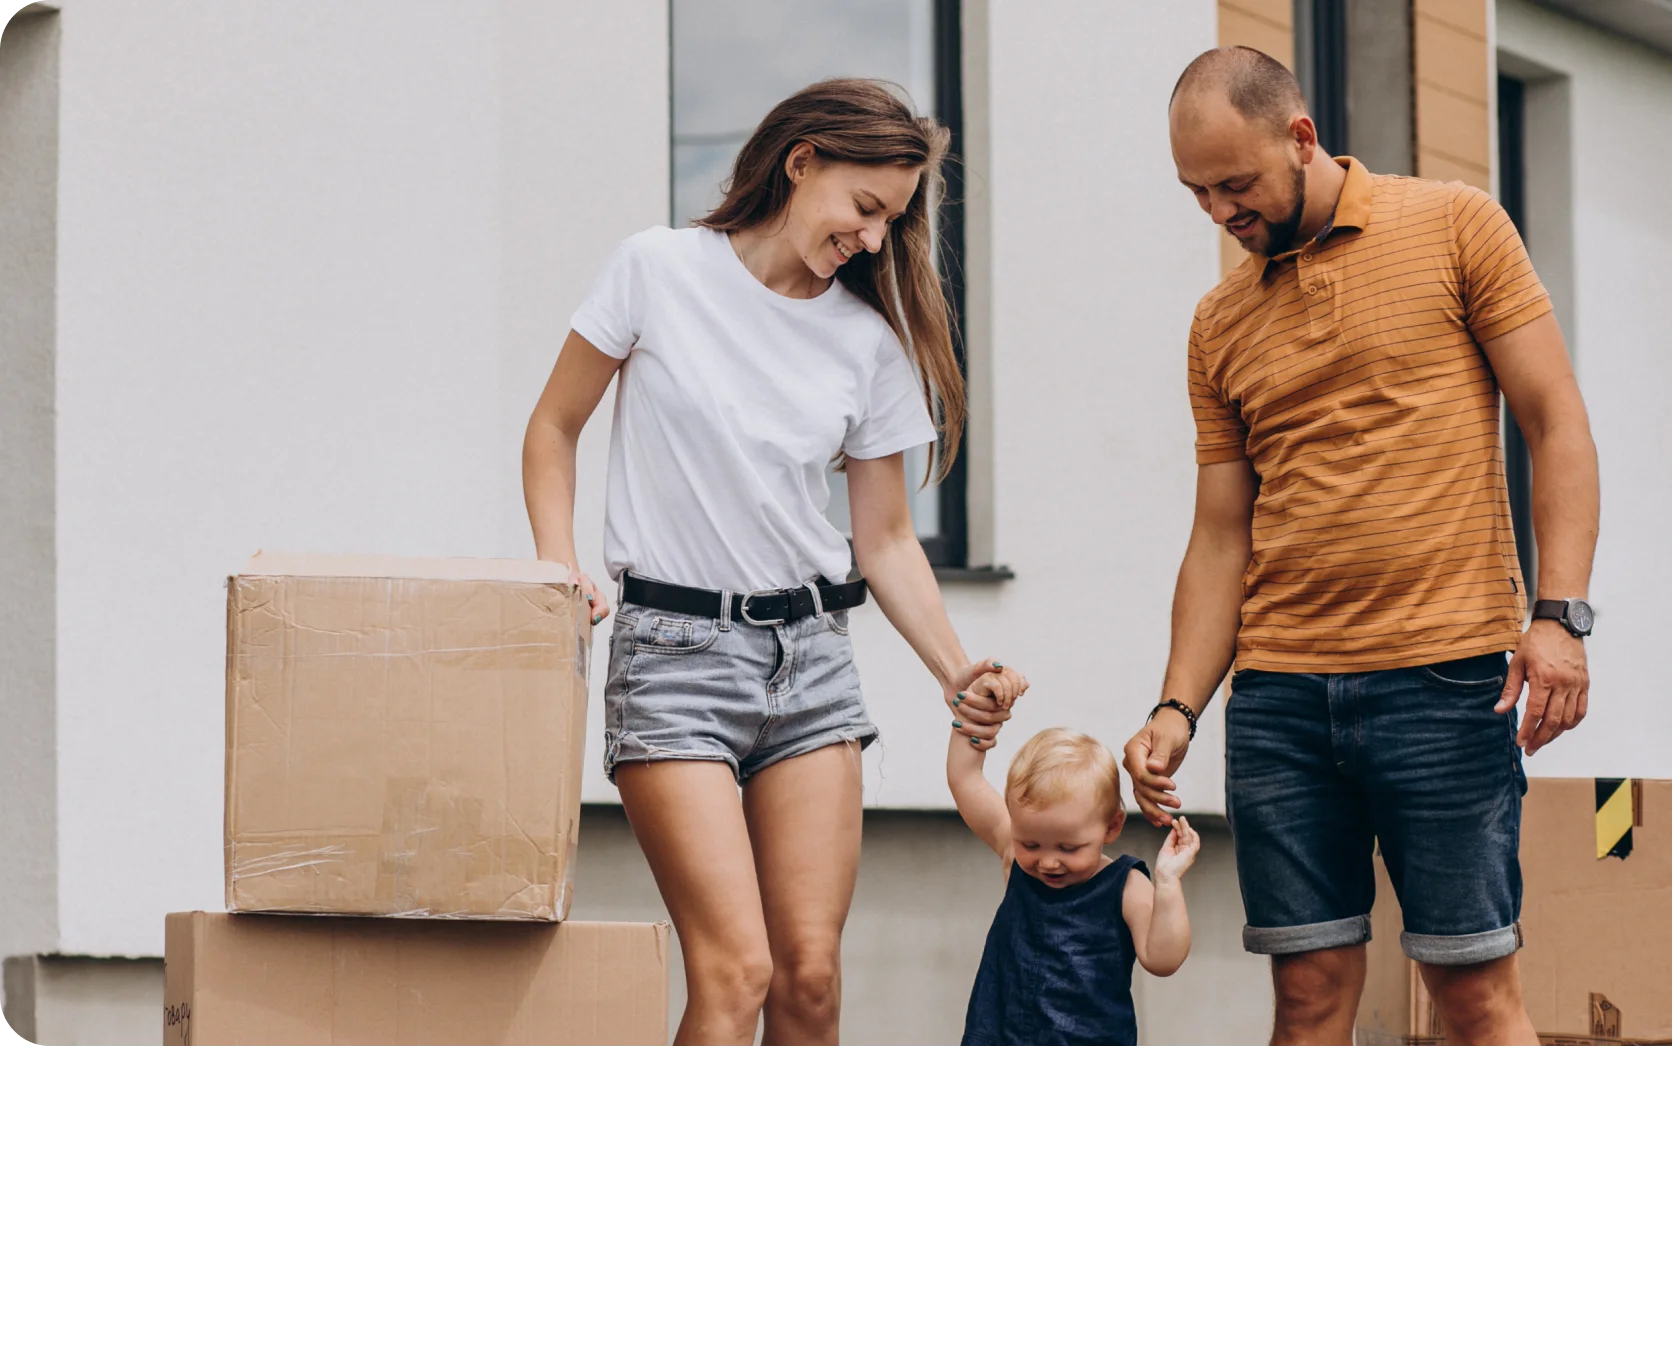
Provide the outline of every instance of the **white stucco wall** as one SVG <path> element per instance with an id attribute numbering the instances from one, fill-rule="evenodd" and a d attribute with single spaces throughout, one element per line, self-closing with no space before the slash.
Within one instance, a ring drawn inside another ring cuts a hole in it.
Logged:
<path id="1" fill-rule="evenodd" d="M 1216 40 L 1216 6 L 1208 0 L 1157 6 L 1093 4 L 1044 8 L 998 1 L 987 6 L 988 108 L 969 108 L 966 119 L 985 118 L 990 161 L 970 165 L 972 207 L 981 196 L 990 215 L 991 263 L 969 286 L 990 291 L 992 440 L 970 456 L 991 461 L 993 559 L 1017 572 L 1007 585 L 949 584 L 943 593 L 971 656 L 994 655 L 1025 670 L 1034 686 L 991 767 L 998 778 L 1021 739 L 1042 726 L 1069 725 L 1094 733 L 1117 751 L 1154 703 L 1164 668 L 1173 580 L 1188 536 L 1194 490 L 1193 428 L 1185 390 L 1185 343 L 1195 302 L 1219 277 L 1215 231 L 1176 180 L 1167 144 L 1166 104 L 1180 69 Z M 856 616 L 854 634 L 869 703 L 885 737 L 868 764 L 868 799 L 891 806 L 950 807 L 943 775 L 947 722 L 938 691 L 877 610 Z M 1214 711 L 1180 778 L 1187 808 L 1222 811 L 1221 725 Z"/>
<path id="2" fill-rule="evenodd" d="M 56 727 L 54 546 L 55 266 L 57 178 L 58 26 L 52 14 L 11 15 L 0 8 L 0 266 L 0 641 L 0 956 L 36 953 L 56 943 Z"/>
<path id="3" fill-rule="evenodd" d="M 1597 629 L 1588 646 L 1593 685 L 1588 719 L 1528 763 L 1531 776 L 1620 776 L 1672 778 L 1672 724 L 1661 711 L 1656 687 L 1672 667 L 1672 638 L 1665 626 L 1672 593 L 1672 556 L 1665 550 L 1667 509 L 1672 503 L 1672 439 L 1664 416 L 1667 375 L 1672 372 L 1672 275 L 1666 267 L 1668 222 L 1672 222 L 1672 184 L 1662 172 L 1672 117 L 1672 58 L 1518 0 L 1499 0 L 1496 40 L 1500 52 L 1526 59 L 1566 79 L 1571 132 L 1571 304 L 1557 291 L 1560 311 L 1571 311 L 1570 340 L 1599 451 L 1602 485 L 1601 535 L 1590 597 L 1598 607 Z M 1539 158 L 1552 148 L 1531 145 L 1529 179 L 1558 172 Z M 1537 222 L 1528 230 L 1534 266 L 1542 266 Z"/>
<path id="4" fill-rule="evenodd" d="M 517 461 L 523 425 L 578 299 L 611 245 L 668 213 L 667 10 L 662 0 L 573 3 L 366 0 L 321 14 L 268 0 L 65 1 L 62 21 L 57 386 L 58 943 L 67 953 L 158 953 L 165 911 L 217 905 L 221 892 L 224 575 L 255 548 L 501 556 L 529 552 Z M 1007 585 L 948 584 L 946 594 L 966 645 L 1027 669 L 1036 686 L 1011 735 L 1065 722 L 1120 745 L 1153 701 L 1164 661 L 1171 586 L 1188 530 L 1194 472 L 1182 353 L 1191 307 L 1217 276 L 1216 236 L 1174 179 L 1165 139 L 1165 100 L 1178 70 L 1216 37 L 1212 1 L 1038 8 L 994 0 L 969 5 L 985 26 L 985 109 L 973 105 L 972 210 L 981 197 L 989 258 L 970 288 L 987 290 L 987 446 L 973 449 L 983 538 L 1018 577 Z M 1508 0 L 1497 39 L 1573 80 L 1576 352 L 1604 459 L 1604 534 L 1593 595 L 1601 607 L 1590 722 L 1536 759 L 1533 773 L 1672 775 L 1672 725 L 1644 720 L 1641 690 L 1672 648 L 1656 625 L 1672 576 L 1657 530 L 1672 476 L 1653 397 L 1672 358 L 1672 284 L 1660 267 L 1672 191 L 1643 174 L 1672 118 L 1672 61 Z M 886 737 L 869 759 L 868 799 L 890 807 L 944 807 L 945 718 L 934 687 L 875 609 L 854 630 L 869 701 Z M 583 439 L 577 531 L 584 565 L 598 564 L 609 399 Z M 1188 807 L 1221 808 L 1220 723 L 1213 713 L 1183 776 Z M 612 797 L 598 771 L 597 665 L 586 797 Z"/>
<path id="5" fill-rule="evenodd" d="M 516 556 L 529 550 L 517 458 L 523 424 L 584 288 L 616 240 L 667 215 L 667 10 L 661 0 L 592 4 L 365 1 L 323 16 L 267 0 L 230 7 L 201 0 L 64 0 L 62 18 L 57 393 L 58 949 L 98 954 L 157 953 L 165 911 L 217 905 L 221 892 L 224 578 L 254 549 Z M 1151 14 L 1139 7 L 1084 5 L 1046 19 L 1004 2 L 991 7 L 988 127 L 989 267 L 991 410 L 994 432 L 979 479 L 992 490 L 982 533 L 1019 576 L 1013 585 L 949 585 L 954 617 L 971 650 L 1006 654 L 1037 686 L 1016 735 L 1049 723 L 1078 724 L 1119 745 L 1153 699 L 1165 650 L 1167 600 L 1189 518 L 1192 469 L 1180 354 L 1191 306 L 1216 275 L 1213 236 L 1173 182 L 1165 145 L 1164 102 L 1176 69 L 1214 39 L 1214 5 L 1198 0 Z M 871 760 L 869 798 L 887 806 L 942 806 L 945 721 L 934 687 L 874 610 L 855 631 L 870 700 L 887 739 Z M 598 564 L 609 400 L 583 439 L 577 529 L 583 564 Z M 1185 783 L 1192 807 L 1218 806 L 1217 732 L 1209 729 Z M 589 756 L 587 798 L 613 797 Z"/>
<path id="6" fill-rule="evenodd" d="M 58 555 L 59 945 L 64 952 L 160 953 L 164 912 L 220 904 L 225 578 L 254 548 L 507 556 L 530 551 L 517 466 L 522 427 L 564 333 L 568 311 L 615 240 L 666 213 L 666 5 L 660 0 L 614 0 L 607 5 L 369 0 L 321 11 L 270 0 L 67 1 L 63 4 L 58 353 Z M 589 505 L 600 504 L 603 432 L 594 432 L 582 482 Z M 595 542 L 597 513 L 581 517 Z"/>

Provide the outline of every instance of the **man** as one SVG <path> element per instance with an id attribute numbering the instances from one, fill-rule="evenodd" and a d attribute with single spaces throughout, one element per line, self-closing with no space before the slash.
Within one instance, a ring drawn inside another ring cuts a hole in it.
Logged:
<path id="1" fill-rule="evenodd" d="M 1513 225 L 1491 197 L 1472 187 L 1371 174 L 1358 162 L 1325 154 L 1291 72 L 1251 48 L 1207 51 L 1182 74 L 1170 108 L 1171 145 L 1180 180 L 1251 256 L 1198 304 L 1189 340 L 1189 387 L 1197 425 L 1195 523 L 1174 596 L 1172 647 L 1160 704 L 1124 752 L 1140 807 L 1162 826 L 1180 806 L 1172 776 L 1186 756 L 1199 714 L 1235 662 L 1227 716 L 1227 802 L 1247 916 L 1245 948 L 1273 956 L 1276 1043 L 1349 1043 L 1363 982 L 1378 849 L 1401 900 L 1404 952 L 1417 961 L 1451 1040 L 1468 1043 L 1535 1043 L 1518 977 L 1521 760 L 1585 718 L 1588 683 L 1584 641 L 1599 499 L 1595 445 L 1559 329 Z M 1531 447 L 1539 598 L 1528 628 L 1499 445 L 1500 386 Z M 1518 728 L 1514 709 L 1525 683 L 1528 698 Z"/>

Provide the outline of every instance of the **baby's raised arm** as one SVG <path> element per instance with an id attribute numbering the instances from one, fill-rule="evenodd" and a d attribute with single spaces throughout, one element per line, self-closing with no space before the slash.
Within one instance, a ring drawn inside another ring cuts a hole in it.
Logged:
<path id="1" fill-rule="evenodd" d="M 1199 835 L 1181 814 L 1176 820 L 1156 859 L 1153 883 L 1137 873 L 1129 874 L 1123 900 L 1123 915 L 1132 934 L 1139 962 L 1152 975 L 1169 976 L 1181 966 L 1189 952 L 1192 937 L 1181 879 L 1194 862 L 1201 844 Z"/>
<path id="2" fill-rule="evenodd" d="M 984 776 L 985 753 L 961 732 L 955 718 L 949 743 L 947 769 L 948 784 L 961 817 L 972 830 L 1001 857 L 1009 855 L 1012 839 L 1010 821 L 1004 799 Z M 1026 688 L 1026 682 L 1005 672 L 981 676 L 973 686 L 998 701 L 1002 709 L 1009 710 Z"/>

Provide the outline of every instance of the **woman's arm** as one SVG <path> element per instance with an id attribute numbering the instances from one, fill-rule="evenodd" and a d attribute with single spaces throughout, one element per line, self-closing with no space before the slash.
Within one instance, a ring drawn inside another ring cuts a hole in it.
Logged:
<path id="1" fill-rule="evenodd" d="M 991 749 L 1000 726 L 1011 715 L 991 696 L 971 690 L 976 677 L 1005 668 L 993 660 L 971 664 L 947 616 L 937 582 L 912 526 L 905 482 L 903 453 L 880 458 L 849 460 L 846 468 L 855 557 L 882 611 L 939 682 L 949 708 L 963 725 L 959 732 L 982 750 Z"/>
<path id="2" fill-rule="evenodd" d="M 573 528 L 577 442 L 581 432 L 623 361 L 614 359 L 571 330 L 530 419 L 523 447 L 523 483 L 538 559 L 564 564 L 575 571 L 589 602 L 595 604 L 593 623 L 601 622 L 611 611 L 607 600 L 602 600 L 590 577 L 580 572 L 576 557 Z"/>

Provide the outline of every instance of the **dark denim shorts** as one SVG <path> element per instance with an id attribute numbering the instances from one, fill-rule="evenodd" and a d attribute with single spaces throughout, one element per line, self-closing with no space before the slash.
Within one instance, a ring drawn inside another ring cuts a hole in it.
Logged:
<path id="1" fill-rule="evenodd" d="M 1247 921 L 1243 942 L 1250 953 L 1285 954 L 1362 944 L 1370 939 L 1375 884 L 1373 856 L 1379 849 L 1401 905 L 1404 953 L 1421 963 L 1458 965 L 1485 962 L 1511 954 L 1519 947 L 1522 885 L 1518 853 L 1524 774 L 1515 738 L 1517 715 L 1494 713 L 1507 674 L 1507 657 L 1496 653 L 1426 666 L 1350 674 L 1295 674 L 1242 670 L 1234 676 L 1227 711 L 1227 803 Z"/>

